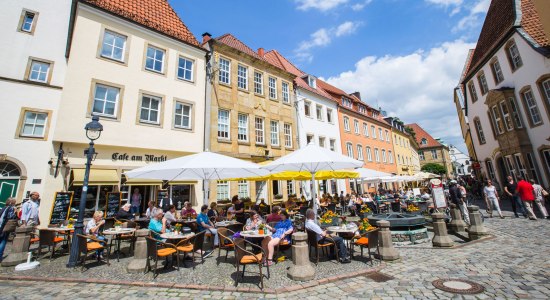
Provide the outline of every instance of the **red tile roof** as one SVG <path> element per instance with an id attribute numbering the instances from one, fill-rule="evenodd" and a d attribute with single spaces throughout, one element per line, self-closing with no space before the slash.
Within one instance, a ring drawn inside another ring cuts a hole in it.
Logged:
<path id="1" fill-rule="evenodd" d="M 537 45 L 532 45 L 535 47 L 549 48 L 546 50 L 550 52 L 550 42 L 544 33 L 540 18 L 536 11 L 532 0 L 521 0 L 520 11 L 516 11 L 515 0 L 492 0 L 483 25 L 466 77 L 470 78 L 472 74 L 482 63 L 488 59 L 493 49 L 503 42 L 503 39 L 517 26 L 521 26 Z M 521 19 L 519 21 L 517 15 L 521 15 Z"/>
<path id="2" fill-rule="evenodd" d="M 419 149 L 437 147 L 439 147 L 444 146 L 436 140 L 420 126 L 415 123 L 411 123 L 413 124 L 408 124 L 404 126 L 409 127 L 414 130 L 417 144 L 418 144 Z M 423 144 L 421 143 L 422 139 L 426 139 L 427 143 L 428 144 Z"/>
<path id="3" fill-rule="evenodd" d="M 254 57 L 261 60 L 266 61 L 265 59 L 261 57 L 253 50 L 241 41 L 231 34 L 227 33 L 219 37 L 215 38 L 215 40 L 220 42 L 228 46 L 236 49 L 244 53 Z"/>
<path id="4" fill-rule="evenodd" d="M 166 0 L 147 0 L 143 1 L 129 0 L 81 0 L 81 2 L 107 11 L 118 16 L 159 32 L 178 40 L 199 47 L 199 43 Z"/>

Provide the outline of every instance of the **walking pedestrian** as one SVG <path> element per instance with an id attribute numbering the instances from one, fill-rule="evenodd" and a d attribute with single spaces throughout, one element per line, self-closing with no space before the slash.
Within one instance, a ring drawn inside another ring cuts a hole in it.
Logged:
<path id="1" fill-rule="evenodd" d="M 499 203 L 500 199 L 497 192 L 495 187 L 492 183 L 491 179 L 487 180 L 487 185 L 484 187 L 483 192 L 487 205 L 487 211 L 490 217 L 492 218 L 493 209 L 496 209 L 501 219 L 505 218 L 502 214 Z"/>
<path id="2" fill-rule="evenodd" d="M 3 259 L 3 254 L 10 234 L 15 231 L 16 225 L 17 216 L 15 212 L 15 206 L 14 208 L 16 202 L 15 198 L 11 197 L 6 200 L 5 206 L 0 212 L 0 263 Z"/>
<path id="3" fill-rule="evenodd" d="M 516 218 L 518 218 L 519 217 L 518 212 L 522 214 L 523 216 L 527 218 L 527 214 L 526 214 L 524 206 L 520 199 L 519 195 L 518 195 L 516 190 L 517 188 L 517 184 L 514 180 L 512 176 L 508 176 L 506 184 L 504 189 L 506 194 L 510 200 L 512 205 L 512 209 Z"/>
<path id="4" fill-rule="evenodd" d="M 30 226 L 34 226 L 39 225 L 39 206 L 40 196 L 38 192 L 35 191 L 30 194 L 30 199 L 24 203 L 23 203 L 22 207 L 22 211 L 21 220 L 23 225 Z"/>
<path id="5" fill-rule="evenodd" d="M 550 215 L 549 217 L 546 207 L 545 209 L 545 201 L 544 196 L 549 194 L 540 185 L 536 183 L 534 179 L 531 179 L 530 182 L 534 189 L 535 201 L 537 205 L 543 216 L 543 218 L 550 219 Z"/>
<path id="6" fill-rule="evenodd" d="M 517 192 L 522 202 L 523 202 L 529 218 L 531 220 L 537 220 L 536 216 L 533 211 L 533 203 L 535 199 L 534 189 L 532 185 L 528 182 L 521 176 L 518 176 L 519 181 L 517 185 Z"/>
<path id="7" fill-rule="evenodd" d="M 451 202 L 457 207 L 459 208 L 462 213 L 463 217 L 465 221 L 469 226 L 470 222 L 468 213 L 467 208 L 463 200 L 463 197 L 459 188 L 457 185 L 457 181 L 455 180 L 451 180 L 450 185 L 451 183 L 451 187 L 449 189 L 449 194 Z"/>

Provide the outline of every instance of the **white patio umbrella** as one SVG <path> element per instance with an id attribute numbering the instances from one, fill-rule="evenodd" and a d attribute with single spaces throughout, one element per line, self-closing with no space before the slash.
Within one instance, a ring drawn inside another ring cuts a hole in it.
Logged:
<path id="1" fill-rule="evenodd" d="M 393 174 L 375 170 L 366 168 L 360 168 L 353 171 L 360 173 L 359 174 L 359 178 L 363 179 L 365 181 L 376 181 L 381 179 L 382 178 L 388 178 L 394 176 Z"/>
<path id="2" fill-rule="evenodd" d="M 151 179 L 174 181 L 175 180 L 221 180 L 231 178 L 236 178 L 256 176 L 264 176 L 270 172 L 260 168 L 260 166 L 254 163 L 223 155 L 207 151 L 199 153 L 181 157 L 150 165 L 129 171 L 124 173 L 128 178 Z M 208 187 L 207 183 L 204 188 L 205 192 L 204 198 L 206 204 L 208 202 L 207 195 Z"/>
<path id="3" fill-rule="evenodd" d="M 312 142 L 305 147 L 278 159 L 269 164 L 261 167 L 271 172 L 292 171 L 309 171 L 312 175 L 312 183 L 315 183 L 315 173 L 319 171 L 333 171 L 341 169 L 354 169 L 362 166 L 363 162 L 354 159 L 315 145 Z M 316 201 L 315 184 L 312 184 L 312 198 L 314 205 L 314 211 L 317 212 Z"/>

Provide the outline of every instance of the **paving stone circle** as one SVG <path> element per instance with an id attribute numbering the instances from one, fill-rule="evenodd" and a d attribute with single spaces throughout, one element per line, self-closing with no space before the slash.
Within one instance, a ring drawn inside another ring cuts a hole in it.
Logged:
<path id="1" fill-rule="evenodd" d="M 481 285 L 476 283 L 468 280 L 460 279 L 438 279 L 432 282 L 433 286 L 441 290 L 452 293 L 459 294 L 476 294 L 481 293 L 486 289 Z"/>

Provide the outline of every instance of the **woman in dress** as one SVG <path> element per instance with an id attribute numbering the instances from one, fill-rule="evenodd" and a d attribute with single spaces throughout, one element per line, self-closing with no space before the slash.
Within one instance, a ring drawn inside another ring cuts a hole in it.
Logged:
<path id="1" fill-rule="evenodd" d="M 272 236 L 264 238 L 262 242 L 262 247 L 266 252 L 268 256 L 264 264 L 270 266 L 273 264 L 273 260 L 274 250 L 277 245 L 282 241 L 280 240 L 285 240 L 290 243 L 291 235 L 293 231 L 293 226 L 288 214 L 286 211 L 281 211 L 280 216 L 281 214 L 282 219 L 273 227 L 266 225 L 266 228 L 272 232 L 273 232 Z"/>

